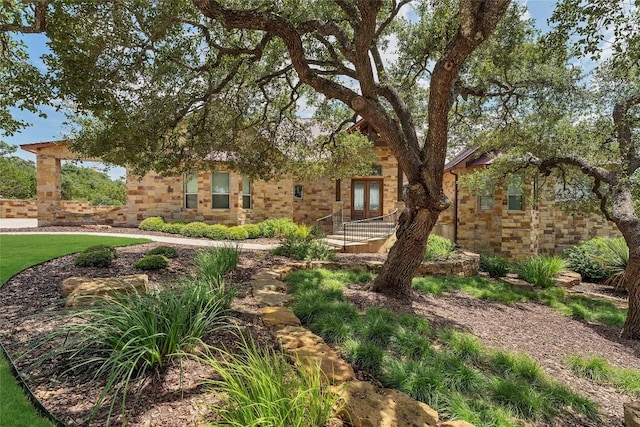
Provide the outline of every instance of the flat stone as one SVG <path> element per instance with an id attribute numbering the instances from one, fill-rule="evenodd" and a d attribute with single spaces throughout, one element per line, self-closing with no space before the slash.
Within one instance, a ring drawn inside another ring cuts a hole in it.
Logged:
<path id="1" fill-rule="evenodd" d="M 332 391 L 339 393 L 343 399 L 344 405 L 339 417 L 355 427 L 436 427 L 439 419 L 438 413 L 426 404 L 416 401 L 400 391 L 376 387 L 370 383 L 359 381 L 352 381 L 339 386 L 331 387 Z"/>
<path id="2" fill-rule="evenodd" d="M 466 421 L 462 420 L 455 420 L 453 421 L 448 421 L 444 422 L 439 426 L 442 427 L 475 427 L 474 425 Z"/>
<path id="3" fill-rule="evenodd" d="M 287 285 L 281 281 L 273 278 L 268 279 L 261 279 L 251 280 L 250 284 L 254 292 L 259 291 L 267 291 L 272 292 L 287 293 Z"/>
<path id="4" fill-rule="evenodd" d="M 267 271 L 262 271 L 256 274 L 251 277 L 251 280 L 268 280 L 279 279 L 280 274 L 277 272 L 266 270 Z"/>
<path id="5" fill-rule="evenodd" d="M 277 330 L 285 326 L 300 326 L 301 322 L 290 309 L 282 307 L 263 307 L 261 311 L 262 320 L 266 326 Z"/>
<path id="6" fill-rule="evenodd" d="M 292 303 L 293 297 L 289 295 L 281 293 L 268 291 L 258 291 L 254 292 L 254 296 L 264 305 L 269 306 L 283 306 Z"/>
<path id="7" fill-rule="evenodd" d="M 528 291 L 534 291 L 535 289 L 534 285 L 531 284 L 523 280 L 516 278 L 508 276 L 507 277 L 503 277 L 499 278 L 499 280 L 510 285 L 514 288 L 520 289 Z"/>
<path id="8" fill-rule="evenodd" d="M 623 404 L 625 425 L 627 427 L 640 427 L 640 401 L 635 401 L 633 402 L 628 402 Z"/>
<path id="9" fill-rule="evenodd" d="M 69 307 L 90 305 L 98 300 L 102 300 L 106 297 L 112 297 L 117 295 L 130 294 L 136 292 L 142 295 L 148 293 L 149 287 L 149 282 L 147 274 L 140 274 L 111 278 L 93 278 L 73 277 L 64 280 L 61 286 L 61 293 L 67 296 L 65 306 Z"/>
<path id="10" fill-rule="evenodd" d="M 276 331 L 276 337 L 280 342 L 282 347 L 285 352 L 293 361 L 310 370 L 319 366 L 324 375 L 323 379 L 327 382 L 334 384 L 355 379 L 355 374 L 352 367 L 344 361 L 319 337 L 303 327 L 297 326 L 286 326 Z"/>
<path id="11" fill-rule="evenodd" d="M 554 278 L 557 286 L 568 288 L 571 288 L 575 286 L 580 285 L 582 279 L 580 274 L 572 271 L 571 271 L 561 273 Z"/>

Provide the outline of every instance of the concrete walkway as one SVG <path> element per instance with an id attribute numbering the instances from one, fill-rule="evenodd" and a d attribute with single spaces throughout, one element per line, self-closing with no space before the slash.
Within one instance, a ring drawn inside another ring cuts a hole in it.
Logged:
<path id="1" fill-rule="evenodd" d="M 0 218 L 0 228 L 8 228 L 6 229 L 15 228 L 34 228 L 38 227 L 38 219 L 18 218 Z"/>
<path id="2" fill-rule="evenodd" d="M 141 233 L 140 234 L 96 232 L 89 231 L 85 232 L 70 232 L 66 231 L 54 232 L 39 232 L 1 232 L 0 236 L 5 235 L 15 235 L 44 234 L 53 235 L 57 234 L 78 235 L 87 235 L 110 236 L 136 238 L 146 238 L 156 242 L 162 243 L 193 246 L 206 247 L 222 247 L 238 245 L 240 249 L 251 250 L 271 250 L 279 245 L 273 244 L 266 244 L 246 243 L 249 241 L 223 241 L 207 240 L 183 237 L 163 236 L 149 235 Z"/>

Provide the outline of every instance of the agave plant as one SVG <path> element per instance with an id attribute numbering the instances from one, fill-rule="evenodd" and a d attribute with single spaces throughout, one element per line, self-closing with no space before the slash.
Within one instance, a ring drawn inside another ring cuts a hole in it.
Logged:
<path id="1" fill-rule="evenodd" d="M 597 257 L 597 261 L 601 263 L 607 270 L 611 272 L 609 276 L 603 283 L 607 285 L 613 286 L 616 291 L 621 291 L 627 287 L 624 281 L 624 273 L 628 263 L 629 257 L 629 250 L 623 238 L 617 238 L 615 239 L 606 239 L 605 244 L 604 251 Z"/>

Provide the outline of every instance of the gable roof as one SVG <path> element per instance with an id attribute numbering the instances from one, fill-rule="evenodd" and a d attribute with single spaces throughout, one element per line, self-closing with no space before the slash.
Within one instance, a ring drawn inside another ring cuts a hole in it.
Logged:
<path id="1" fill-rule="evenodd" d="M 493 150 L 482 152 L 482 154 L 478 155 L 480 147 L 472 147 L 466 149 L 459 153 L 451 160 L 447 163 L 445 165 L 444 171 L 447 172 L 459 167 L 466 167 L 487 166 L 493 163 L 494 158 L 500 154 L 500 150 Z"/>

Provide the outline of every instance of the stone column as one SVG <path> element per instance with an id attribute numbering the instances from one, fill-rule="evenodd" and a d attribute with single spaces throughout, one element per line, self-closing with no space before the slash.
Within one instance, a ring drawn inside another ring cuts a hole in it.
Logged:
<path id="1" fill-rule="evenodd" d="M 61 210 L 61 160 L 52 155 L 45 154 L 38 152 L 37 157 L 37 188 L 38 210 L 38 226 L 54 225 Z"/>

